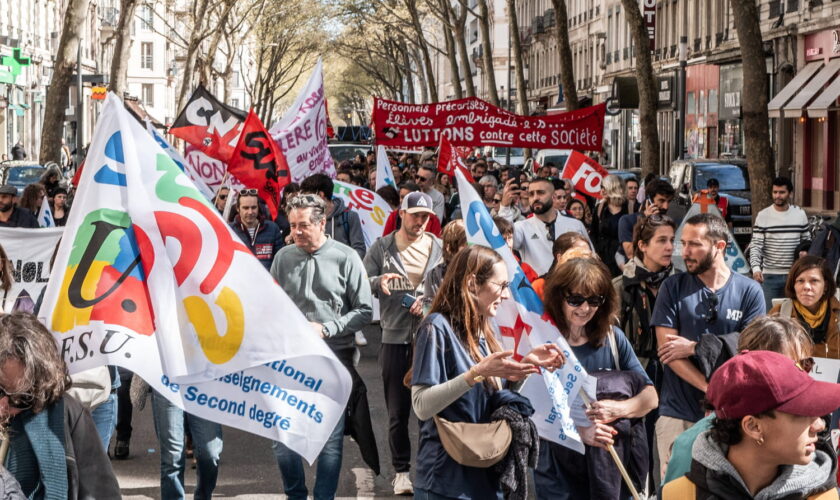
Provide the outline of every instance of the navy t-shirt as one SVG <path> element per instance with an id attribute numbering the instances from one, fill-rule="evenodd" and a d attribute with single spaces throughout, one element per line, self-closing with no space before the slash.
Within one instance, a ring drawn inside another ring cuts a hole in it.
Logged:
<path id="1" fill-rule="evenodd" d="M 616 368 L 609 340 L 605 339 L 602 347 L 594 347 L 588 343 L 577 346 L 571 346 L 572 350 L 585 370 L 589 373 L 601 370 L 615 370 Z M 635 371 L 642 375 L 648 385 L 654 385 L 642 367 L 623 331 L 617 327 L 613 327 L 619 358 L 619 368 L 624 371 Z"/>
<path id="2" fill-rule="evenodd" d="M 753 280 L 733 272 L 724 286 L 715 292 L 706 287 L 697 276 L 687 273 L 676 274 L 666 279 L 661 285 L 652 316 L 651 325 L 672 328 L 678 331 L 680 335 L 697 342 L 702 334 L 722 335 L 742 330 L 755 318 L 766 314 L 764 298 L 760 285 Z M 670 367 L 665 366 L 659 411 L 661 415 L 695 422 L 704 417 L 701 405 L 704 393 L 679 377 Z M 717 296 L 716 319 L 711 321 L 713 305 L 712 293 Z"/>
<path id="3" fill-rule="evenodd" d="M 417 456 L 416 477 L 414 486 L 449 498 L 468 499 L 491 499 L 500 498 L 501 491 L 496 477 L 491 474 L 492 468 L 476 468 L 464 466 L 454 461 L 445 450 L 440 441 L 434 419 L 420 421 L 419 443 Z M 433 386 L 450 380 L 466 372 L 475 364 L 445 317 L 438 313 L 433 313 L 424 319 L 417 332 L 411 385 Z M 482 384 L 475 384 L 469 391 L 438 414 L 442 418 L 455 422 L 479 423 L 485 412 L 490 394 Z M 482 341 L 482 351 L 486 352 Z"/>
<path id="4" fill-rule="evenodd" d="M 618 238 L 620 243 L 631 242 L 633 241 L 633 229 L 638 220 L 643 215 L 639 212 L 628 214 L 621 217 L 618 226 Z M 623 255 L 625 255 L 622 244 L 619 247 L 619 252 Z"/>

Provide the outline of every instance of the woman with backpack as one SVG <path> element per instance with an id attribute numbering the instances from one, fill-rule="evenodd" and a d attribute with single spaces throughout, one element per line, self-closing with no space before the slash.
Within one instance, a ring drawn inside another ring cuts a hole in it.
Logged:
<path id="1" fill-rule="evenodd" d="M 820 257 L 808 255 L 797 259 L 790 270 L 785 287 L 786 299 L 771 309 L 769 314 L 793 318 L 799 321 L 807 331 L 814 343 L 813 356 L 840 360 L 840 327 L 837 322 L 840 317 L 840 303 L 835 296 L 836 285 L 826 260 Z"/>

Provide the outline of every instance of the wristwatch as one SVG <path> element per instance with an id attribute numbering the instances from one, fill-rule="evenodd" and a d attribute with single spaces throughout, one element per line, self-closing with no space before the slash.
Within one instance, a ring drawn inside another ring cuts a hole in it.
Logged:
<path id="1" fill-rule="evenodd" d="M 477 383 L 481 383 L 485 380 L 485 376 L 481 375 L 480 375 L 474 370 L 474 366 L 470 368 L 470 371 L 474 373 L 473 380 L 473 381 Z"/>

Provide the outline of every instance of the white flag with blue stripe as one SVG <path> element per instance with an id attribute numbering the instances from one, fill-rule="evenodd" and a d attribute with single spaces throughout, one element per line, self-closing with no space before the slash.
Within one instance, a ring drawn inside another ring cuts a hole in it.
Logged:
<path id="1" fill-rule="evenodd" d="M 376 176 L 376 190 L 389 185 L 397 189 L 396 183 L 390 163 L 384 146 L 377 146 L 377 156 L 376 165 L 377 169 Z"/>
<path id="2" fill-rule="evenodd" d="M 535 292 L 495 224 L 485 205 L 461 171 L 456 169 L 456 176 L 467 233 L 467 243 L 490 247 L 500 254 L 507 265 L 512 299 L 503 301 L 496 316 L 502 343 L 507 349 L 512 349 L 517 358 L 527 355 L 535 346 L 548 342 L 556 343 L 567 359 L 563 367 L 553 373 L 545 372 L 540 375 L 531 375 L 520 392 L 529 398 L 535 410 L 532 418 L 538 430 L 540 437 L 583 453 L 584 447 L 575 423 L 585 426 L 593 425 L 586 419 L 579 393 L 583 389 L 594 401 L 596 380 L 588 375 L 565 340 L 554 325 L 544 317 L 543 303 Z"/>
<path id="3" fill-rule="evenodd" d="M 183 156 L 156 130 L 149 120 L 146 120 L 146 128 L 148 132 L 179 168 L 183 172 L 187 174 L 201 194 L 209 201 L 213 202 L 215 194 L 210 187 L 206 184 L 202 178 L 194 174 L 191 169 L 186 168 L 187 163 Z"/>
<path id="4" fill-rule="evenodd" d="M 42 199 L 42 205 L 38 214 L 38 218 L 39 226 L 43 228 L 51 228 L 56 226 L 53 215 L 46 196 Z"/>

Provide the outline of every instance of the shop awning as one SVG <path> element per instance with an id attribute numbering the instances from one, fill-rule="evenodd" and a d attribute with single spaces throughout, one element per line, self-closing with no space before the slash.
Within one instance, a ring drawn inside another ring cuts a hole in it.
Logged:
<path id="1" fill-rule="evenodd" d="M 840 96 L 840 75 L 834 79 L 834 80 L 812 103 L 807 109 L 808 116 L 812 118 L 821 117 L 827 117 L 828 115 L 829 108 L 831 108 Z"/>
<path id="2" fill-rule="evenodd" d="M 793 118 L 801 116 L 804 110 L 810 102 L 840 70 L 840 59 L 833 59 L 820 70 L 806 85 L 783 109 L 786 117 Z"/>
<path id="3" fill-rule="evenodd" d="M 824 64 L 821 62 L 811 62 L 801 69 L 794 77 L 768 104 L 769 117 L 778 118 L 782 117 L 782 108 L 811 78 Z M 789 117 L 795 118 L 794 115 Z"/>

